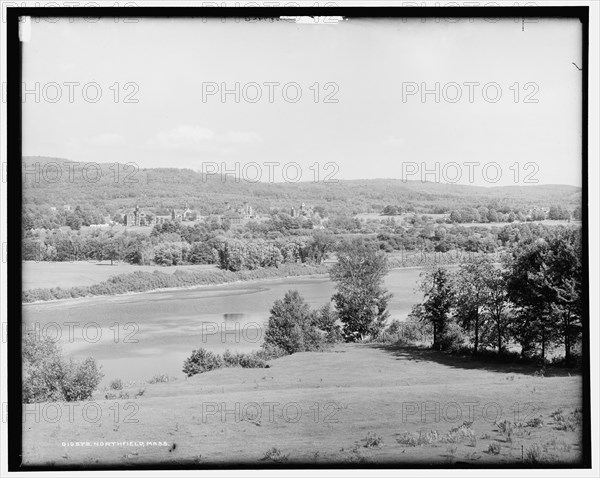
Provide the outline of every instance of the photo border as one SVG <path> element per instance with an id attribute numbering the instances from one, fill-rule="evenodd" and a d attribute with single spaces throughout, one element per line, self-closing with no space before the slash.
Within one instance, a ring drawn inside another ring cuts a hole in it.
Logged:
<path id="1" fill-rule="evenodd" d="M 582 24 L 582 214 L 583 278 L 584 295 L 583 299 L 584 321 L 582 337 L 582 396 L 583 406 L 582 461 L 577 464 L 557 464 L 550 469 L 592 468 L 591 442 L 590 361 L 589 224 L 588 209 L 588 140 L 589 38 L 589 6 L 572 6 L 498 7 L 415 7 L 394 6 L 352 7 L 345 6 L 309 7 L 182 7 L 178 6 L 156 7 L 7 7 L 7 175 L 19 168 L 19 177 L 22 173 L 22 47 L 19 37 L 19 16 L 46 18 L 98 17 L 123 18 L 217 18 L 307 16 L 362 18 L 578 18 Z M 7 269 L 7 305 L 12 319 L 7 325 L 8 404 L 21 412 L 8 415 L 8 471 L 75 471 L 212 470 L 345 469 L 548 469 L 548 466 L 525 466 L 521 463 L 476 466 L 394 462 L 359 464 L 343 464 L 287 463 L 265 466 L 255 462 L 219 466 L 209 463 L 196 465 L 142 464 L 134 466 L 98 464 L 91 466 L 59 464 L 55 466 L 21 465 L 23 431 L 21 334 L 22 330 L 22 274 L 21 247 L 14 247 L 8 256 Z M 7 182 L 7 237 L 13 245 L 19 237 L 22 245 L 22 181 L 14 179 Z"/>

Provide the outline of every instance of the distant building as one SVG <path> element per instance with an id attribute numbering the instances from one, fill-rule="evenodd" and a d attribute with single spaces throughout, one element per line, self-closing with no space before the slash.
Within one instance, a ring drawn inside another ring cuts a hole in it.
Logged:
<path id="1" fill-rule="evenodd" d="M 171 219 L 174 221 L 182 221 L 183 219 L 183 211 L 179 209 L 172 209 L 171 214 Z"/>
<path id="2" fill-rule="evenodd" d="M 314 213 L 312 209 L 307 208 L 307 207 L 303 201 L 298 209 L 292 206 L 291 210 L 290 211 L 290 216 L 293 217 L 311 217 Z"/>
<path id="3" fill-rule="evenodd" d="M 171 214 L 171 219 L 174 221 L 190 221 L 194 219 L 195 212 L 186 206 L 184 209 L 172 209 Z"/>
<path id="4" fill-rule="evenodd" d="M 228 220 L 232 226 L 241 225 L 243 225 L 245 221 L 244 216 L 240 214 L 237 212 L 229 210 L 225 212 L 222 217 L 222 220 Z"/>
<path id="5" fill-rule="evenodd" d="M 133 226 L 137 227 L 154 225 L 154 220 L 152 217 L 137 206 L 134 210 L 129 212 L 124 215 L 124 224 L 131 227 Z"/>
<path id="6" fill-rule="evenodd" d="M 155 218 L 155 224 L 163 224 L 172 220 L 172 216 L 170 215 L 156 215 Z"/>
<path id="7" fill-rule="evenodd" d="M 246 220 L 251 219 L 254 215 L 253 208 L 247 203 L 249 202 L 244 202 L 240 212 L 240 214 L 242 214 Z"/>
<path id="8" fill-rule="evenodd" d="M 221 220 L 225 219 L 229 220 L 231 225 L 242 225 L 251 219 L 254 219 L 255 217 L 254 211 L 251 205 L 248 204 L 248 202 L 244 202 L 242 206 L 237 207 L 233 208 L 230 203 L 226 203 L 226 209 L 225 213 L 221 216 Z"/>

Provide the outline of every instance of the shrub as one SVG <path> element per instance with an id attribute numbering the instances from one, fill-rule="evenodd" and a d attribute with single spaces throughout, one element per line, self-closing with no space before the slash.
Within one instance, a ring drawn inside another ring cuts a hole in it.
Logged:
<path id="1" fill-rule="evenodd" d="M 28 403 L 47 401 L 56 401 L 61 400 L 63 396 L 61 384 L 65 374 L 64 364 L 57 343 L 46 337 L 40 341 L 33 332 L 24 335 L 23 340 L 23 402 Z"/>
<path id="2" fill-rule="evenodd" d="M 166 374 L 155 374 L 151 379 L 147 380 L 147 383 L 151 384 L 162 383 L 166 383 L 177 380 L 177 378 L 175 377 L 170 376 Z"/>
<path id="3" fill-rule="evenodd" d="M 397 442 L 401 444 L 413 447 L 418 446 L 429 445 L 439 441 L 440 437 L 438 431 L 434 430 L 427 431 L 419 431 L 418 433 L 404 432 L 397 438 Z"/>
<path id="4" fill-rule="evenodd" d="M 289 354 L 297 352 L 321 350 L 325 347 L 327 343 L 325 334 L 320 332 L 313 324 L 316 317 L 297 290 L 291 290 L 285 293 L 284 299 L 276 301 L 271 309 L 268 323 L 265 333 L 264 345 L 270 347 L 277 347 Z"/>
<path id="5" fill-rule="evenodd" d="M 325 333 L 325 341 L 328 343 L 335 343 L 343 341 L 343 335 L 341 327 L 338 323 L 338 316 L 334 309 L 332 309 L 330 304 L 326 304 L 313 312 L 312 325 Z"/>
<path id="6" fill-rule="evenodd" d="M 249 353 L 251 354 L 237 352 L 233 353 L 228 350 L 226 350 L 222 357 L 224 366 L 227 367 L 256 368 L 266 368 L 266 361 L 260 356 L 256 353 Z"/>
<path id="7" fill-rule="evenodd" d="M 446 327 L 442 336 L 440 340 L 440 344 L 441 350 L 447 350 L 445 351 L 455 352 L 461 350 L 464 346 L 467 338 L 462 328 L 457 324 L 453 322 L 449 322 Z"/>
<path id="8" fill-rule="evenodd" d="M 47 337 L 41 339 L 32 332 L 25 334 L 23 338 L 23 402 L 28 403 L 47 401 L 75 401 L 89 399 L 103 378 L 103 374 L 94 359 L 90 357 L 82 361 L 69 360 L 68 362 L 62 357 L 60 349 L 56 343 Z"/>
<path id="9" fill-rule="evenodd" d="M 71 359 L 62 385 L 64 397 L 65 401 L 79 401 L 89 399 L 103 378 L 103 374 L 100 370 L 93 358 L 89 357 L 80 362 Z"/>
<path id="10" fill-rule="evenodd" d="M 581 409 L 576 409 L 570 413 L 566 417 L 563 413 L 563 409 L 559 409 L 551 414 L 551 416 L 554 420 L 559 430 L 568 431 L 575 431 L 577 427 L 581 425 L 582 421 L 582 413 Z"/>
<path id="11" fill-rule="evenodd" d="M 109 385 L 109 388 L 113 390 L 122 390 L 123 388 L 123 384 L 121 379 L 115 379 L 111 381 Z"/>
<path id="12" fill-rule="evenodd" d="M 471 428 L 471 422 L 465 422 L 459 427 L 453 428 L 447 433 L 441 437 L 441 441 L 448 443 L 459 443 L 463 441 L 467 440 L 472 442 L 476 440 L 476 436 L 474 432 Z"/>
<path id="13" fill-rule="evenodd" d="M 526 426 L 529 427 L 535 428 L 540 427 L 543 425 L 543 421 L 542 417 L 535 417 L 527 421 Z"/>
<path id="14" fill-rule="evenodd" d="M 487 451 L 488 454 L 498 455 L 501 451 L 501 447 L 499 443 L 495 442 L 489 444 Z"/>
<path id="15" fill-rule="evenodd" d="M 261 461 L 268 461 L 278 463 L 284 462 L 288 460 L 289 455 L 284 455 L 279 448 L 273 447 L 266 452 Z"/>
<path id="16" fill-rule="evenodd" d="M 525 462 L 533 464 L 539 463 L 542 459 L 543 455 L 543 450 L 541 444 L 535 443 L 526 449 L 524 455 Z"/>
<path id="17" fill-rule="evenodd" d="M 276 346 L 269 345 L 263 344 L 260 350 L 254 352 L 255 356 L 265 361 L 276 359 L 284 356 L 288 355 L 286 351 Z"/>
<path id="18" fill-rule="evenodd" d="M 378 434 L 369 432 L 364 440 L 365 440 L 365 445 L 363 445 L 367 448 L 380 447 L 383 443 L 383 438 L 379 435 Z"/>
<path id="19" fill-rule="evenodd" d="M 213 353 L 202 348 L 197 350 L 193 350 L 192 355 L 184 361 L 183 371 L 188 377 L 220 368 L 223 366 L 223 360 L 221 356 Z"/>

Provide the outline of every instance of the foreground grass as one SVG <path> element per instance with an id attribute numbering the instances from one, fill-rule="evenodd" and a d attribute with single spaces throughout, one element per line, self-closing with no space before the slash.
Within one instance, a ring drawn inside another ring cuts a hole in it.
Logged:
<path id="1" fill-rule="evenodd" d="M 534 376 L 535 367 L 467 362 L 435 352 L 406 347 L 384 347 L 372 345 L 341 345 L 326 353 L 301 353 L 271 361 L 269 369 L 222 369 L 175 382 L 147 384 L 141 396 L 137 389 L 123 390 L 123 399 L 106 400 L 104 392 L 97 392 L 93 405 L 79 403 L 71 420 L 66 404 L 38 404 L 38 421 L 30 414 L 24 424 L 24 463 L 32 465 L 41 464 L 66 466 L 121 465 L 166 463 L 196 467 L 233 464 L 293 466 L 298 463 L 343 465 L 401 463 L 419 465 L 451 463 L 456 465 L 547 464 L 576 464 L 581 457 L 581 377 L 558 374 L 544 377 Z M 166 442 L 166 446 L 155 447 L 109 446 L 105 447 L 63 446 L 63 442 L 116 442 L 127 440 Z M 51 414 L 58 405 L 63 411 L 58 421 L 43 418 Z M 87 419 L 81 410 L 88 405 Z"/>

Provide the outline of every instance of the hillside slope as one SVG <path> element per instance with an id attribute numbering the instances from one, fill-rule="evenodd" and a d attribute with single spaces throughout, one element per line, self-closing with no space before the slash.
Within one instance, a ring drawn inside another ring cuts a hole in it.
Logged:
<path id="1" fill-rule="evenodd" d="M 122 466 L 167 462 L 192 467 L 244 464 L 257 467 L 278 463 L 292 465 L 299 462 L 316 465 L 335 463 L 346 467 L 358 463 L 426 465 L 430 463 L 467 464 L 474 465 L 520 463 L 530 450 L 540 450 L 539 460 L 553 463 L 576 463 L 580 456 L 580 429 L 569 431 L 560 430 L 551 414 L 561 407 L 565 415 L 581 406 L 581 376 L 533 376 L 534 369 L 520 366 L 484 364 L 420 349 L 392 346 L 360 345 L 339 345 L 332 352 L 296 354 L 272 361 L 269 369 L 222 369 L 172 383 L 147 385 L 142 397 L 134 398 L 139 386 L 126 391 L 130 399 L 106 400 L 101 392 L 85 416 L 82 403 L 75 407 L 72 420 L 65 404 L 57 404 L 64 411 L 58 423 L 42 417 L 56 416 L 55 405 L 38 405 L 39 423 L 30 412 L 24 424 L 24 461 L 29 464 L 57 464 L 64 466 L 107 464 Z M 63 442 L 114 442 L 126 440 L 166 442 L 166 446 L 63 446 Z M 405 432 L 427 432 L 433 430 L 441 437 L 423 446 L 408 446 Z M 505 420 L 524 424 L 536 417 L 541 417 L 541 425 L 516 428 L 510 436 L 503 433 L 495 423 Z M 466 422 L 472 422 L 469 432 L 448 432 Z M 488 452 L 491 444 L 498 447 L 499 453 Z"/>
<path id="2" fill-rule="evenodd" d="M 394 179 L 355 180 L 332 182 L 254 182 L 217 175 L 207 176 L 189 169 L 137 169 L 109 163 L 100 164 L 100 173 L 93 167 L 83 172 L 86 163 L 75 163 L 62 158 L 24 157 L 23 170 L 28 172 L 24 177 L 24 201 L 26 205 L 42 205 L 60 207 L 64 204 L 101 207 L 113 210 L 133 207 L 137 204 L 143 207 L 181 208 L 185 205 L 199 210 L 203 215 L 222 211 L 226 203 L 239 204 L 243 201 L 249 201 L 258 212 L 268 212 L 271 207 L 284 208 L 297 207 L 303 202 L 315 206 L 321 206 L 330 212 L 340 211 L 354 213 L 381 211 L 388 204 L 414 208 L 420 212 L 446 212 L 450 208 L 472 207 L 494 205 L 499 210 L 502 206 L 528 208 L 537 206 L 544 207 L 554 204 L 571 207 L 580 205 L 582 188 L 565 185 L 539 185 L 492 187 L 483 187 Z"/>

